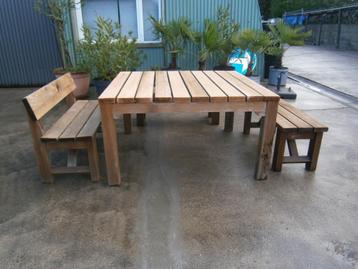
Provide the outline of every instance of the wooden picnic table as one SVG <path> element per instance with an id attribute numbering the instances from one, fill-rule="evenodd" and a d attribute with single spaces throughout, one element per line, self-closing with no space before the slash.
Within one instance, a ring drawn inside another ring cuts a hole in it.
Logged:
<path id="1" fill-rule="evenodd" d="M 264 114 L 260 136 L 258 156 L 255 174 L 255 179 L 266 179 L 271 157 L 272 145 L 274 135 L 279 98 L 276 94 L 248 78 L 234 71 L 136 71 L 132 72 L 120 72 L 100 96 L 99 101 L 101 112 L 105 154 L 108 180 L 109 185 L 119 185 L 121 181 L 116 126 L 114 119 L 122 114 L 141 113 L 164 113 L 187 112 L 260 112 Z"/>

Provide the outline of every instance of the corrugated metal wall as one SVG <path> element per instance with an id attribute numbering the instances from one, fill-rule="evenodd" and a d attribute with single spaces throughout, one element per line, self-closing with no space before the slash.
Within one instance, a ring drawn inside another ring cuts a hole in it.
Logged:
<path id="1" fill-rule="evenodd" d="M 242 29 L 248 28 L 257 29 L 262 29 L 260 9 L 257 0 L 163 0 L 164 5 L 163 9 L 164 11 L 164 19 L 168 21 L 182 17 L 188 17 L 192 22 L 192 27 L 196 30 L 203 30 L 203 23 L 205 18 L 214 19 L 216 18 L 217 11 L 220 6 L 229 7 L 231 13 L 231 17 L 234 21 L 239 23 Z M 193 69 L 197 68 L 197 50 L 194 45 L 189 45 L 185 54 L 181 56 L 178 61 L 178 65 L 183 69 Z M 262 57 L 258 57 L 259 61 L 258 65 L 260 74 L 262 74 L 263 66 L 263 61 Z"/>
<path id="2" fill-rule="evenodd" d="M 37 14 L 34 10 L 34 0 L 0 0 L 0 86 L 19 86 L 42 85 L 53 79 L 52 70 L 61 65 L 61 60 L 56 42 L 54 29 L 50 22 L 45 16 Z"/>
<path id="3" fill-rule="evenodd" d="M 142 65 L 137 69 L 140 70 L 148 70 L 161 68 L 165 65 L 164 58 L 164 53 L 163 48 L 159 47 L 156 47 L 152 48 L 142 48 L 140 49 L 146 57 L 143 60 Z"/>

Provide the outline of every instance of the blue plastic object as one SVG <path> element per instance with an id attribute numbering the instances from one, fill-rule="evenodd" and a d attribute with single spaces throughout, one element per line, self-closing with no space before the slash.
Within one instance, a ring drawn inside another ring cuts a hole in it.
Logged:
<path id="1" fill-rule="evenodd" d="M 228 64 L 236 69 L 234 70 L 241 74 L 246 75 L 248 72 L 250 67 L 252 73 L 255 69 L 257 64 L 257 55 L 249 50 L 250 49 L 243 50 L 239 48 L 237 48 L 229 55 L 228 60 Z"/>

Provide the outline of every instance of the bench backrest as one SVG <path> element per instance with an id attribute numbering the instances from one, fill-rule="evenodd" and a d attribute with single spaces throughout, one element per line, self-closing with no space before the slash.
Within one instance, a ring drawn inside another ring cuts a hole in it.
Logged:
<path id="1" fill-rule="evenodd" d="M 30 117 L 35 121 L 40 120 L 43 116 L 64 99 L 71 94 L 76 88 L 74 81 L 69 72 L 53 81 L 27 96 L 22 100 Z"/>

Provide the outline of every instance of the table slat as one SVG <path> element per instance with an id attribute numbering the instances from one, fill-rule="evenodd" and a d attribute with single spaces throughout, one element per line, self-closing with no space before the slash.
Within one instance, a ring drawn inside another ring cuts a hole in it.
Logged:
<path id="1" fill-rule="evenodd" d="M 278 100 L 280 97 L 276 94 L 270 90 L 266 88 L 247 77 L 235 71 L 229 71 L 228 73 L 235 77 L 239 79 L 245 84 L 256 91 L 263 95 L 265 100 Z"/>
<path id="2" fill-rule="evenodd" d="M 109 85 L 99 97 L 99 100 L 106 102 L 110 102 L 114 103 L 118 94 L 119 94 L 120 90 L 127 80 L 131 72 L 120 72 L 112 81 Z"/>
<path id="3" fill-rule="evenodd" d="M 225 93 L 228 97 L 229 102 L 238 101 L 246 101 L 246 96 L 229 83 L 228 82 L 213 71 L 204 71 L 205 74 Z"/>
<path id="4" fill-rule="evenodd" d="M 264 98 L 261 94 L 249 87 L 245 84 L 239 79 L 231 75 L 230 75 L 228 71 L 216 71 L 216 73 L 226 80 L 228 82 L 235 87 L 245 95 L 248 101 L 262 101 L 265 99 Z"/>
<path id="5" fill-rule="evenodd" d="M 154 98 L 156 102 L 170 102 L 172 101 L 172 97 L 171 90 L 168 78 L 167 72 L 163 71 L 156 71 L 155 82 L 155 89 Z"/>
<path id="6" fill-rule="evenodd" d="M 135 101 L 135 97 L 143 72 L 136 71 L 131 73 L 129 77 L 119 93 L 117 97 L 117 102 L 120 103 L 134 103 Z"/>
<path id="7" fill-rule="evenodd" d="M 154 86 L 155 72 L 153 71 L 146 71 L 148 72 L 144 72 L 135 97 L 135 101 L 138 103 L 148 103 L 152 102 L 153 98 Z"/>
<path id="8" fill-rule="evenodd" d="M 191 98 L 191 97 L 178 71 L 168 71 L 168 75 L 171 87 L 174 102 L 190 102 Z"/>
<path id="9" fill-rule="evenodd" d="M 227 102 L 228 98 L 226 94 L 214 83 L 201 71 L 192 71 L 192 73 L 196 78 L 209 96 L 211 102 Z"/>
<path id="10" fill-rule="evenodd" d="M 209 102 L 209 97 L 208 95 L 194 76 L 190 71 L 180 71 L 180 73 L 190 93 L 193 102 Z"/>

